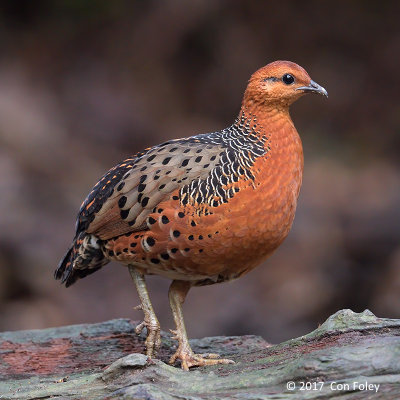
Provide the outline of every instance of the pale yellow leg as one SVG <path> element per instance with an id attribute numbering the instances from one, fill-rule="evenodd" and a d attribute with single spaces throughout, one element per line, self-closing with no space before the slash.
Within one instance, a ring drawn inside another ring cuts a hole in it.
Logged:
<path id="1" fill-rule="evenodd" d="M 145 326 L 147 330 L 147 337 L 145 342 L 146 348 L 146 353 L 148 357 L 153 357 L 154 353 L 161 347 L 160 325 L 153 308 L 147 289 L 144 275 L 136 268 L 132 266 L 128 266 L 130 274 L 135 284 L 141 303 L 142 304 L 136 308 L 140 308 L 144 314 L 144 321 L 138 325 L 135 330 L 137 334 L 141 333 Z"/>
<path id="2" fill-rule="evenodd" d="M 191 348 L 188 339 L 184 322 L 182 307 L 188 292 L 191 286 L 190 282 L 174 280 L 172 283 L 169 290 L 169 299 L 172 312 L 176 326 L 176 330 L 171 331 L 174 335 L 174 339 L 178 340 L 178 348 L 174 355 L 170 358 L 170 364 L 173 364 L 176 360 L 180 360 L 182 369 L 187 371 L 191 366 L 199 366 L 234 363 L 233 361 L 228 359 L 220 359 L 218 354 L 195 354 Z"/>

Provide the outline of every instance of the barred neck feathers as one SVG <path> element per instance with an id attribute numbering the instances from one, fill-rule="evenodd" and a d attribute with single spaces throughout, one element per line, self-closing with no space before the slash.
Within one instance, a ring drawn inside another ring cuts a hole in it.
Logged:
<path id="1" fill-rule="evenodd" d="M 259 133 L 264 134 L 266 131 L 270 135 L 290 134 L 292 130 L 295 130 L 294 126 L 289 113 L 289 103 L 286 101 L 273 101 L 269 102 L 269 100 L 265 98 L 265 93 L 252 92 L 250 84 L 245 93 L 242 103 L 242 105 L 239 117 L 252 118 L 258 121 L 259 127 Z"/>
<path id="2" fill-rule="evenodd" d="M 268 137 L 262 134 L 255 118 L 248 117 L 243 112 L 232 126 L 217 132 L 195 136 L 188 140 L 194 140 L 200 143 L 217 145 L 221 150 L 218 162 L 210 171 L 207 177 L 193 180 L 191 183 L 181 188 L 180 193 L 180 199 L 183 206 L 190 204 L 197 207 L 197 214 L 212 214 L 214 208 L 226 203 L 240 191 L 239 181 L 247 181 L 252 182 L 255 178 L 252 168 L 257 159 L 266 155 L 269 150 L 268 141 Z"/>
<path id="3" fill-rule="evenodd" d="M 258 124 L 257 134 L 261 137 L 267 135 L 270 139 L 277 137 L 297 135 L 297 132 L 291 119 L 289 112 L 289 104 L 286 102 L 281 102 L 279 101 L 270 103 L 258 93 L 251 93 L 248 88 L 243 99 L 242 106 L 239 116 L 239 120 L 242 118 L 256 120 Z"/>

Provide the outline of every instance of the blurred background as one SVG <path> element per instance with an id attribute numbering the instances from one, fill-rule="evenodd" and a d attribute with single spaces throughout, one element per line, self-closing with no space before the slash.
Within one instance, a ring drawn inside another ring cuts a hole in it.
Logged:
<path id="1" fill-rule="evenodd" d="M 304 181 L 294 226 L 287 240 L 271 258 L 248 275 L 232 283 L 192 289 L 184 308 L 190 337 L 237 334 L 259 334 L 272 343 L 310 332 L 338 309 L 350 308 L 358 312 L 368 308 L 381 317 L 400 318 L 400 120 L 399 89 L 400 54 L 399 1 L 252 1 L 246 0 L 136 1 L 76 0 L 42 1 L 2 1 L 0 7 L 0 330 L 30 329 L 127 317 L 139 321 L 141 313 L 132 309 L 139 301 L 126 268 L 112 263 L 68 289 L 53 279 L 53 271 L 72 240 L 76 215 L 80 204 L 100 176 L 119 161 L 143 148 L 170 139 L 221 129 L 231 124 L 238 112 L 247 80 L 256 69 L 276 59 L 287 59 L 303 65 L 314 80 L 328 89 L 329 99 L 307 96 L 292 107 L 292 116 L 303 141 L 305 156 Z M 156 277 L 148 277 L 150 293 L 164 330 L 172 327 L 167 295 L 169 281 Z"/>

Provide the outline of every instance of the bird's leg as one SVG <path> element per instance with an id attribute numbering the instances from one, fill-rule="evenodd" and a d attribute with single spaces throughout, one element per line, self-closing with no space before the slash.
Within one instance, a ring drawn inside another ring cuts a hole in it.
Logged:
<path id="1" fill-rule="evenodd" d="M 174 280 L 169 289 L 169 299 L 172 312 L 176 326 L 176 330 L 170 331 L 174 334 L 173 338 L 178 340 L 178 348 L 174 355 L 170 358 L 170 364 L 173 364 L 176 360 L 180 360 L 182 369 L 188 371 L 191 366 L 201 366 L 233 363 L 233 360 L 224 359 L 220 359 L 218 354 L 195 354 L 191 348 L 188 339 L 184 322 L 182 307 L 187 294 L 191 286 L 191 282 Z"/>
<path id="2" fill-rule="evenodd" d="M 161 347 L 160 325 L 155 313 L 151 302 L 149 296 L 146 285 L 144 274 L 134 267 L 129 265 L 128 267 L 131 276 L 135 284 L 141 303 L 138 307 L 144 312 L 144 320 L 135 329 L 136 334 L 140 334 L 145 326 L 147 329 L 147 337 L 145 342 L 146 348 L 146 353 L 148 357 L 152 357 L 156 351 Z"/>

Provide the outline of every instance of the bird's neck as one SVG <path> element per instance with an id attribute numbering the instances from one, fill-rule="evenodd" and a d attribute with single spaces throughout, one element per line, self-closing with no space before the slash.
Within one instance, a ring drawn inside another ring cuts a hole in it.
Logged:
<path id="1" fill-rule="evenodd" d="M 285 139 L 291 141 L 300 141 L 298 134 L 291 119 L 288 106 L 281 106 L 277 105 L 271 106 L 262 106 L 255 104 L 250 105 L 243 105 L 239 115 L 239 119 L 250 120 L 255 123 L 259 129 L 256 129 L 259 135 L 266 136 L 270 139 L 278 139 L 280 140 Z"/>
<path id="2" fill-rule="evenodd" d="M 263 143 L 265 151 L 264 159 L 269 165 L 267 169 L 260 168 L 260 174 L 271 173 L 271 168 L 281 173 L 281 183 L 290 193 L 294 194 L 294 198 L 298 197 L 302 180 L 303 166 L 304 165 L 302 143 L 297 131 L 290 117 L 288 106 L 284 109 L 277 107 L 251 109 L 242 107 L 239 117 L 254 121 L 256 125 L 254 131 L 260 138 Z M 260 180 L 268 179 L 265 177 Z"/>

